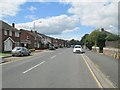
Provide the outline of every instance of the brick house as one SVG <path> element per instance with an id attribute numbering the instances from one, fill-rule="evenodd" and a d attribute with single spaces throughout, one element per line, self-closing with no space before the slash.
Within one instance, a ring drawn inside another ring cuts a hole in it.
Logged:
<path id="1" fill-rule="evenodd" d="M 67 42 L 67 41 L 60 39 L 58 39 L 58 45 L 64 47 L 66 46 Z"/>
<path id="2" fill-rule="evenodd" d="M 15 28 L 15 24 L 13 22 L 12 26 L 1 20 L 0 21 L 0 43 L 1 41 L 0 46 L 0 52 L 9 51 L 11 51 L 15 46 L 19 46 L 20 44 L 20 31 Z"/>
<path id="3" fill-rule="evenodd" d="M 20 29 L 21 33 L 20 42 L 21 42 L 21 46 L 31 49 L 34 49 L 32 48 L 36 49 L 40 49 L 41 47 L 41 41 L 42 37 L 36 32 L 38 31 L 32 31 L 31 29 L 31 31 Z"/>

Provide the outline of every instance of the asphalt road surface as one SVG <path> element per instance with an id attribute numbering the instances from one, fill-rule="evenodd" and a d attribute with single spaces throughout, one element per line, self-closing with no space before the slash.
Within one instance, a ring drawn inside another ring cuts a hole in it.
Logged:
<path id="1" fill-rule="evenodd" d="M 16 60 L 10 63 L 3 64 L 2 67 L 2 87 L 5 88 L 101 88 L 99 80 L 96 77 L 90 68 L 90 67 L 86 61 L 84 56 L 87 54 L 89 54 L 89 57 L 93 56 L 88 53 L 86 53 L 90 51 L 86 51 L 83 56 L 83 54 L 75 54 L 73 53 L 71 48 L 65 48 L 61 49 L 58 49 L 54 51 L 51 51 L 47 50 L 43 52 L 40 52 L 32 56 L 27 57 L 11 58 L 9 59 L 16 59 Z M 115 76 L 112 82 L 118 78 L 116 77 Z M 93 62 L 94 64 L 94 60 L 90 60 Z M 114 70 L 113 74 L 115 74 L 116 75 Z M 116 69 L 116 67 L 113 68 Z M 116 60 L 115 62 L 117 63 Z M 105 71 L 107 71 L 106 69 Z M 103 72 L 104 74 L 104 71 Z"/>

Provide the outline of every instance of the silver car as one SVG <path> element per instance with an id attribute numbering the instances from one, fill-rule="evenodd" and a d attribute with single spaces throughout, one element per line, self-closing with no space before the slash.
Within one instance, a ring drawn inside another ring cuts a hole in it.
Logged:
<path id="1" fill-rule="evenodd" d="M 24 47 L 15 47 L 12 51 L 12 56 L 19 56 L 30 55 L 31 51 Z"/>

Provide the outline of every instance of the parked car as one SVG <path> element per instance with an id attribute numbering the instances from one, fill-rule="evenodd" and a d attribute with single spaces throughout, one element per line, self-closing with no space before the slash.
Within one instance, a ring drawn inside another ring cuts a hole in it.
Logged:
<path id="1" fill-rule="evenodd" d="M 49 45 L 49 50 L 55 50 L 55 48 L 52 44 L 50 47 Z"/>
<path id="2" fill-rule="evenodd" d="M 58 46 L 55 46 L 55 49 L 58 49 Z"/>
<path id="3" fill-rule="evenodd" d="M 24 47 L 15 47 L 12 51 L 12 56 L 19 56 L 30 55 L 31 51 Z"/>
<path id="4" fill-rule="evenodd" d="M 81 45 L 75 45 L 73 49 L 73 53 L 82 53 L 83 52 L 82 49 Z"/>
<path id="5" fill-rule="evenodd" d="M 62 44 L 61 46 L 60 44 L 59 48 L 63 48 Z"/>
<path id="6" fill-rule="evenodd" d="M 70 48 L 70 45 L 68 45 L 67 48 Z"/>

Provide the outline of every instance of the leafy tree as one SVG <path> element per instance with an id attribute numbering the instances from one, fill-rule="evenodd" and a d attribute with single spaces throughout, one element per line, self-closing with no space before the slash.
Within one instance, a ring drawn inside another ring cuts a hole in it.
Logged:
<path id="1" fill-rule="evenodd" d="M 80 41 L 82 45 L 85 45 L 86 39 L 86 37 L 90 34 L 85 34 L 81 39 L 81 41 Z"/>
<path id="2" fill-rule="evenodd" d="M 77 45 L 81 44 L 79 40 L 75 40 L 73 39 L 69 41 L 70 45 Z"/>
<path id="3" fill-rule="evenodd" d="M 101 33 L 98 29 L 96 30 L 95 30 L 89 34 L 86 38 L 85 42 L 87 47 L 91 50 L 92 49 L 92 45 L 93 47 L 94 45 L 100 47 L 100 51 L 104 50 L 103 49 L 104 46 L 105 48 L 105 43 L 106 39 L 105 39 L 107 35 L 106 33 L 102 32 Z"/>
<path id="4" fill-rule="evenodd" d="M 85 39 L 85 43 L 86 47 L 90 50 L 92 49 L 92 43 L 90 37 L 90 35 L 87 35 Z"/>
<path id="5" fill-rule="evenodd" d="M 119 40 L 119 36 L 114 34 L 109 34 L 106 38 L 107 41 L 115 41 Z"/>

